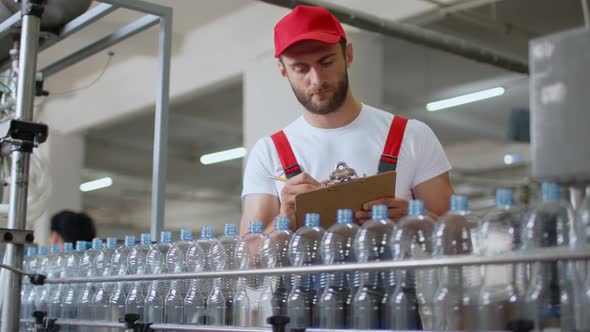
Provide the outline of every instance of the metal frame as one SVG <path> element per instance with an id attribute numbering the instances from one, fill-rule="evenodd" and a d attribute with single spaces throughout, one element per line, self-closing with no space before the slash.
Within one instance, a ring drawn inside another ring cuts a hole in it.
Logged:
<path id="1" fill-rule="evenodd" d="M 22 23 L 19 59 L 19 72 L 17 92 L 17 118 L 31 122 L 33 115 L 34 83 L 37 70 L 36 62 L 38 53 L 93 23 L 119 8 L 124 8 L 148 14 L 142 18 L 52 64 L 41 70 L 45 77 L 52 75 L 80 61 L 159 23 L 160 27 L 159 41 L 158 79 L 155 118 L 153 161 L 151 235 L 156 240 L 164 224 L 164 204 L 167 161 L 167 133 L 169 101 L 170 67 L 172 28 L 172 8 L 166 7 L 140 0 L 98 0 L 104 3 L 88 11 L 64 26 L 56 38 L 51 38 L 39 43 L 40 18 L 31 15 L 15 14 L 0 24 L 0 36 L 6 36 L 17 24 Z M 30 155 L 25 152 L 15 151 L 13 155 L 9 218 L 8 229 L 23 230 L 26 224 L 26 208 Z M 20 313 L 20 301 L 21 275 L 9 272 L 6 284 L 1 287 L 8 290 L 2 310 L 2 331 L 17 331 Z M 5 255 L 8 264 L 18 269 L 22 267 L 23 246 L 8 244 Z M 11 60 L 5 60 L 0 65 L 0 70 L 6 70 L 11 64 Z M 23 0 L 24 6 L 35 0 Z"/>
<path id="2" fill-rule="evenodd" d="M 98 277 L 78 277 L 46 279 L 44 283 L 53 284 L 62 284 L 96 282 L 141 281 L 190 279 L 197 278 L 242 277 L 259 275 L 270 276 L 276 275 L 295 274 L 301 275 L 319 273 L 329 273 L 359 271 L 377 271 L 397 269 L 410 269 L 433 268 L 467 266 L 478 265 L 498 265 L 524 263 L 578 260 L 590 260 L 590 245 L 585 247 L 576 249 L 565 247 L 557 247 L 509 253 L 503 256 L 484 256 L 462 255 L 450 256 L 439 258 L 408 260 L 329 265 L 323 265 L 296 267 L 273 268 L 254 270 L 240 270 L 163 274 L 141 275 L 129 275 Z"/>

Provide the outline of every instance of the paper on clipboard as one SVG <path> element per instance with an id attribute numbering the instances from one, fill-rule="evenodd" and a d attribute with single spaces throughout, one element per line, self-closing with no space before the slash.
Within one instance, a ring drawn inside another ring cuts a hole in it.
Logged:
<path id="1" fill-rule="evenodd" d="M 336 222 L 336 214 L 338 209 L 352 209 L 353 212 L 361 209 L 364 203 L 385 197 L 395 197 L 396 171 L 390 171 L 375 175 L 361 178 L 348 182 L 333 185 L 305 193 L 300 194 L 295 197 L 296 210 L 295 213 L 295 224 L 297 229 L 304 225 L 304 214 L 312 212 L 321 214 L 321 226 L 327 229 Z"/>

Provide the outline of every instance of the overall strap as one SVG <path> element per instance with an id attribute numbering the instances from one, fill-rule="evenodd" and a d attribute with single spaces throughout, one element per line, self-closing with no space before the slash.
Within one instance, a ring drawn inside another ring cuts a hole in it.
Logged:
<path id="1" fill-rule="evenodd" d="M 284 132 L 282 130 L 270 136 L 275 146 L 286 176 L 289 179 L 301 173 L 301 169 L 296 159 L 290 144 Z"/>
<path id="2" fill-rule="evenodd" d="M 378 173 L 381 173 L 389 171 L 395 171 L 397 166 L 397 162 L 400 150 L 403 137 L 408 120 L 408 119 L 399 116 L 395 116 L 392 122 L 388 135 L 384 150 L 379 162 Z"/>

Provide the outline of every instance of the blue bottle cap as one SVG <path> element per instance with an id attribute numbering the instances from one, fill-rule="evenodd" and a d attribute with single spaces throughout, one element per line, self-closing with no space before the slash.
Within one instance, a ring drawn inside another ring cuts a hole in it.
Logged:
<path id="1" fill-rule="evenodd" d="M 237 235 L 237 225 L 235 224 L 225 224 L 224 227 L 224 235 L 226 236 L 233 237 Z"/>
<path id="2" fill-rule="evenodd" d="M 133 235 L 127 235 L 125 236 L 124 245 L 126 247 L 131 247 L 135 246 L 136 242 L 136 237 Z"/>
<path id="3" fill-rule="evenodd" d="M 373 205 L 372 208 L 372 219 L 375 220 L 383 220 L 388 219 L 388 208 L 386 205 L 382 205 L 378 204 L 380 205 Z"/>
<path id="4" fill-rule="evenodd" d="M 543 182 L 541 186 L 541 190 L 542 200 L 545 201 L 559 201 L 561 198 L 561 191 L 559 186 L 557 183 L 549 182 Z"/>
<path id="5" fill-rule="evenodd" d="M 52 244 L 50 247 L 50 254 L 55 255 L 59 254 L 60 252 L 60 248 L 58 244 Z M 65 243 L 64 246 L 65 248 Z"/>
<path id="6" fill-rule="evenodd" d="M 468 199 L 466 195 L 452 195 L 451 198 L 451 211 L 454 212 L 459 212 L 468 211 Z"/>
<path id="7" fill-rule="evenodd" d="M 32 257 L 37 255 L 37 247 L 32 246 L 27 248 L 26 255 L 28 257 Z"/>
<path id="8" fill-rule="evenodd" d="M 305 227 L 309 228 L 320 227 L 320 214 L 318 213 L 306 213 L 305 216 Z"/>
<path id="9" fill-rule="evenodd" d="M 420 216 L 425 214 L 424 200 L 410 200 L 408 204 L 408 215 L 411 216 Z"/>
<path id="10" fill-rule="evenodd" d="M 141 234 L 140 235 L 140 241 L 141 245 L 151 245 L 151 234 L 149 233 L 143 233 Z"/>
<path id="11" fill-rule="evenodd" d="M 78 252 L 82 252 L 86 250 L 87 243 L 85 242 L 87 241 L 76 241 L 76 251 Z"/>
<path id="12" fill-rule="evenodd" d="M 73 243 L 69 242 L 65 242 L 63 245 L 63 251 L 68 253 L 72 253 L 74 250 Z"/>
<path id="13" fill-rule="evenodd" d="M 353 223 L 353 214 L 351 209 L 338 209 L 337 212 L 337 223 L 340 224 L 349 224 Z"/>
<path id="14" fill-rule="evenodd" d="M 192 230 L 190 229 L 181 229 L 180 234 L 180 240 L 183 241 L 192 241 Z"/>
<path id="15" fill-rule="evenodd" d="M 213 227 L 211 226 L 202 226 L 201 229 L 201 239 L 205 239 L 205 240 L 213 238 Z"/>
<path id="16" fill-rule="evenodd" d="M 261 221 L 251 221 L 249 227 L 250 233 L 257 234 L 262 234 L 263 232 L 263 222 Z"/>
<path id="17" fill-rule="evenodd" d="M 160 234 L 160 242 L 170 244 L 172 243 L 172 232 L 166 231 L 162 231 Z"/>
<path id="18" fill-rule="evenodd" d="M 116 249 L 117 247 L 117 238 L 115 237 L 107 237 L 106 240 L 106 247 L 109 249 Z"/>
<path id="19" fill-rule="evenodd" d="M 102 239 L 96 238 L 95 237 L 92 241 L 92 249 L 95 250 L 102 250 L 103 246 L 103 242 Z"/>
<path id="20" fill-rule="evenodd" d="M 498 188 L 496 191 L 496 206 L 501 208 L 504 207 L 509 207 L 513 205 L 513 192 L 511 189 L 505 188 Z"/>
<path id="21" fill-rule="evenodd" d="M 282 217 L 280 216 L 275 219 L 275 229 L 278 231 L 286 231 L 290 230 L 290 222 L 288 217 Z"/>
<path id="22" fill-rule="evenodd" d="M 45 246 L 41 246 L 38 248 L 38 252 L 40 256 L 46 256 L 48 253 L 48 248 Z"/>

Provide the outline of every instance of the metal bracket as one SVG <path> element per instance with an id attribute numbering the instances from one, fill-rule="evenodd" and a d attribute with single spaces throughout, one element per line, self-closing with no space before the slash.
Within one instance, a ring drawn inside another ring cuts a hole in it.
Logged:
<path id="1" fill-rule="evenodd" d="M 34 235 L 32 230 L 20 230 L 0 228 L 0 243 L 5 243 L 18 244 L 23 245 L 32 244 L 34 240 Z"/>
<path id="2" fill-rule="evenodd" d="M 22 0 L 21 13 L 22 16 L 28 15 L 32 15 L 40 18 L 42 15 L 44 11 L 44 7 L 47 2 L 47 0 Z"/>
<path id="3" fill-rule="evenodd" d="M 15 149 L 11 149 L 10 152 L 15 151 L 27 152 L 31 153 L 35 147 L 37 147 L 41 144 L 46 141 L 48 134 L 48 126 L 44 124 L 20 120 L 12 119 L 6 136 L 0 140 L 0 143 L 8 143 L 17 148 Z M 5 148 L 3 153 L 6 153 Z"/>

